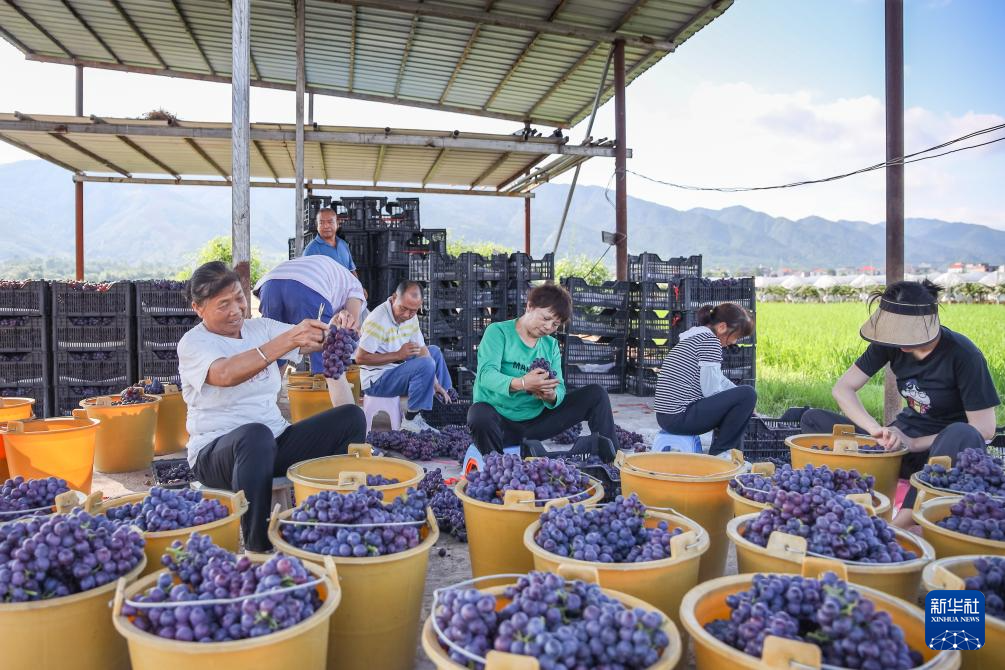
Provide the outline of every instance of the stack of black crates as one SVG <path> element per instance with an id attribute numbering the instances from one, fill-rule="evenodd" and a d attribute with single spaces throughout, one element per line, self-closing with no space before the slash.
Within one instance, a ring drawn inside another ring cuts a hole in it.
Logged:
<path id="1" fill-rule="evenodd" d="M 131 282 L 124 281 L 107 284 L 90 284 L 78 282 L 52 282 L 52 327 L 54 415 L 70 415 L 82 399 L 94 396 L 117 393 L 136 380 L 133 337 L 133 295 Z"/>
<path id="2" fill-rule="evenodd" d="M 591 285 L 579 277 L 563 278 L 563 284 L 570 294 L 573 307 L 572 316 L 560 338 L 563 355 L 563 377 L 568 388 L 577 388 L 590 384 L 598 384 L 611 392 L 624 392 L 627 336 L 629 283 L 624 281 L 611 281 L 598 285 Z"/>
<path id="3" fill-rule="evenodd" d="M 48 416 L 51 411 L 51 341 L 49 335 L 50 294 L 47 281 L 1 281 L 0 286 L 0 397 L 27 397 L 35 399 L 34 414 L 39 417 Z"/>
<path id="4" fill-rule="evenodd" d="M 138 378 L 156 377 L 164 383 L 180 384 L 177 345 L 183 335 L 200 321 L 187 298 L 187 282 L 166 280 L 146 280 L 135 282 L 135 309 L 137 328 Z"/>

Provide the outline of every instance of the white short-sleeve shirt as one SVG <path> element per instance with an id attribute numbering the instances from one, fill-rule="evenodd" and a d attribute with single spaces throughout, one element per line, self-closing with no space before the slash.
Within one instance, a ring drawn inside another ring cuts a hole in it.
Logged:
<path id="1" fill-rule="evenodd" d="M 281 387 L 281 376 L 277 365 L 271 364 L 249 380 L 232 387 L 213 386 L 206 381 L 208 372 L 214 361 L 242 353 L 261 346 L 290 329 L 290 325 L 266 318 L 254 318 L 243 321 L 240 338 L 232 338 L 210 332 L 202 322 L 183 335 L 177 346 L 182 395 L 187 406 L 187 427 L 190 437 L 188 444 L 188 462 L 193 468 L 200 450 L 217 438 L 243 425 L 251 423 L 262 423 L 269 427 L 277 438 L 290 424 L 283 417 L 278 407 L 277 397 Z M 287 360 L 300 361 L 299 349 L 282 356 Z"/>
<path id="2" fill-rule="evenodd" d="M 366 318 L 361 328 L 361 336 L 359 342 L 359 348 L 372 354 L 382 354 L 396 352 L 405 344 L 410 342 L 425 348 L 425 343 L 417 317 L 414 316 L 402 323 L 395 321 L 389 299 L 375 308 Z M 394 368 L 402 362 L 393 362 L 382 365 L 360 366 L 361 386 L 363 390 L 369 389 L 386 371 Z"/>

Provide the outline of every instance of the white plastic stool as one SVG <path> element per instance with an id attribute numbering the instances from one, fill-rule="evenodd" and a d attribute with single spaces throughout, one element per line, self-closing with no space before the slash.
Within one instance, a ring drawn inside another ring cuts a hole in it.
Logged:
<path id="1" fill-rule="evenodd" d="M 402 419 L 402 415 L 400 402 L 400 398 L 397 396 L 389 398 L 364 395 L 363 400 L 363 408 L 366 420 L 367 432 L 370 432 L 373 418 L 380 412 L 384 412 L 389 418 L 392 430 L 399 430 Z"/>
<path id="2" fill-rule="evenodd" d="M 681 435 L 672 434 L 665 431 L 660 431 L 654 439 L 653 444 L 652 451 L 656 452 L 673 451 L 685 453 L 702 453 L 702 446 L 699 436 Z"/>

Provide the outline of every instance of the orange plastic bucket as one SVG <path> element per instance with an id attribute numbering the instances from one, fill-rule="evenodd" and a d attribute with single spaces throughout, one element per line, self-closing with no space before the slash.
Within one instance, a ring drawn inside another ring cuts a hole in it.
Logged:
<path id="1" fill-rule="evenodd" d="M 874 489 L 891 500 L 895 499 L 901 464 L 903 458 L 907 451 L 903 449 L 892 452 L 860 452 L 859 447 L 863 445 L 876 445 L 876 440 L 868 436 L 856 435 L 852 425 L 835 425 L 831 434 L 804 434 L 786 438 L 785 442 L 790 448 L 792 468 L 801 468 L 808 464 L 816 466 L 826 465 L 832 469 L 839 468 L 848 470 L 854 469 L 863 474 L 872 475 L 875 479 Z M 813 446 L 829 448 L 827 449 L 812 449 Z"/>
<path id="2" fill-rule="evenodd" d="M 83 399 L 80 404 L 90 418 L 100 419 L 95 450 L 95 468 L 102 473 L 119 473 L 143 470 L 149 467 L 154 455 L 154 437 L 156 432 L 158 411 L 161 400 L 159 396 L 146 395 L 152 402 L 121 405 L 111 405 L 120 398 L 114 395 Z"/>
<path id="3" fill-rule="evenodd" d="M 96 438 L 100 420 L 88 418 L 83 410 L 73 410 L 73 416 L 23 422 L 10 420 L 5 426 L 0 426 L 0 432 L 4 437 L 10 474 L 28 479 L 41 479 L 49 477 L 57 477 L 66 480 L 70 488 L 86 493 L 90 493 L 94 464 Z"/>
<path id="4" fill-rule="evenodd" d="M 291 421 L 295 423 L 325 411 L 333 407 L 325 377 L 321 374 L 310 377 L 297 376 L 291 375 L 288 381 L 288 392 Z"/>
<path id="5" fill-rule="evenodd" d="M 31 398 L 0 397 L 0 424 L 13 420 L 24 420 L 33 418 L 33 406 L 36 400 Z M 5 453 L 3 436 L 0 433 L 0 482 L 7 480 L 10 476 Z"/>
<path id="6" fill-rule="evenodd" d="M 408 489 L 416 487 L 424 476 L 423 467 L 406 460 L 382 456 L 374 458 L 372 446 L 366 444 L 349 445 L 347 455 L 319 457 L 295 464 L 288 469 L 287 478 L 293 483 L 295 500 L 302 501 L 323 490 L 332 490 L 343 493 L 350 492 L 365 484 L 366 475 L 381 475 L 388 479 L 398 479 L 399 483 L 368 487 L 383 492 L 383 501 L 388 502 L 406 493 Z"/>
<path id="7" fill-rule="evenodd" d="M 164 394 L 150 394 L 160 398 L 154 440 L 154 452 L 155 456 L 171 454 L 186 449 L 189 438 L 186 425 L 187 419 L 187 406 L 178 387 L 173 384 L 164 384 Z"/>
<path id="8" fill-rule="evenodd" d="M 977 537 L 954 531 L 938 526 L 937 522 L 950 515 L 950 508 L 964 497 L 958 495 L 941 497 L 928 500 L 912 512 L 914 521 L 920 525 L 923 537 L 934 547 L 937 558 L 976 554 L 1005 556 L 1005 541 L 999 541 Z"/>

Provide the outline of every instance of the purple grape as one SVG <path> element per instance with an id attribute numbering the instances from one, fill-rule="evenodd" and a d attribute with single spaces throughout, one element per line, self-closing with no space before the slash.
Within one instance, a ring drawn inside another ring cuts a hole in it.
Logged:
<path id="1" fill-rule="evenodd" d="M 956 532 L 979 538 L 1001 542 L 1005 541 L 1005 499 L 991 496 L 983 492 L 966 494 L 950 508 L 950 515 L 936 522 L 938 526 Z"/>
<path id="2" fill-rule="evenodd" d="M 986 556 L 975 559 L 973 564 L 977 571 L 975 575 L 965 580 L 965 588 L 969 590 L 980 590 L 985 596 L 985 611 L 987 615 L 995 617 L 1001 620 L 1005 620 L 1005 558 L 994 556 Z"/>
<path id="3" fill-rule="evenodd" d="M 33 510 L 48 512 L 55 503 L 55 497 L 70 490 L 66 481 L 60 478 L 52 477 L 43 479 L 25 480 L 22 476 L 6 480 L 0 487 L 0 523 L 9 521 L 26 516 Z"/>
<path id="4" fill-rule="evenodd" d="M 773 499 L 775 491 L 782 490 L 793 492 L 806 493 L 814 486 L 820 486 L 826 489 L 843 495 L 861 493 L 872 493 L 875 478 L 871 475 L 861 475 L 857 470 L 831 469 L 827 465 L 815 467 L 809 464 L 800 469 L 793 469 L 788 463 L 776 468 L 773 475 L 769 476 L 753 473 L 741 474 L 729 482 L 729 486 L 742 496 L 757 503 L 768 503 Z"/>
<path id="5" fill-rule="evenodd" d="M 556 379 L 556 372 L 551 367 L 550 362 L 546 359 L 542 357 L 538 357 L 533 360 L 530 366 L 530 370 L 533 371 L 539 369 L 545 371 L 548 375 L 548 379 Z"/>
<path id="6" fill-rule="evenodd" d="M 118 401 L 114 401 L 112 405 L 127 405 L 154 402 L 155 398 L 145 396 L 143 386 L 132 386 L 121 391 Z"/>
<path id="7" fill-rule="evenodd" d="M 590 480 L 573 464 L 560 459 L 538 458 L 523 461 L 518 455 L 493 453 L 485 456 L 483 469 L 470 473 L 465 492 L 474 499 L 495 504 L 502 504 L 505 492 L 509 490 L 531 491 L 535 494 L 536 506 L 543 506 L 547 500 L 565 497 L 581 501 L 589 497 L 593 491 Z"/>
<path id="8" fill-rule="evenodd" d="M 449 458 L 459 461 L 472 442 L 470 431 L 466 426 L 451 425 L 441 427 L 438 433 L 431 430 L 426 430 L 416 433 L 409 431 L 376 431 L 368 433 L 367 440 L 373 447 L 386 451 L 398 452 L 409 460 L 428 461 L 437 458 Z"/>
<path id="9" fill-rule="evenodd" d="M 857 452 L 867 454 L 878 454 L 887 452 L 885 448 L 878 444 L 859 444 Z M 809 448 L 813 450 L 826 451 L 832 451 L 833 447 L 830 445 L 811 445 Z"/>
<path id="10" fill-rule="evenodd" d="M 399 483 L 401 479 L 395 478 L 387 478 L 381 474 L 368 474 L 366 477 L 366 486 L 371 487 L 391 485 Z"/>
<path id="11" fill-rule="evenodd" d="M 326 338 L 322 352 L 323 373 L 326 378 L 339 379 L 348 368 L 358 345 L 358 339 L 354 330 L 342 328 L 331 328 Z"/>
<path id="12" fill-rule="evenodd" d="M 451 488 L 447 486 L 443 479 L 441 470 L 438 468 L 427 471 L 419 485 L 419 490 L 424 492 L 430 501 L 430 506 L 442 531 L 448 532 L 461 542 L 467 542 L 466 526 L 462 503 Z"/>
<path id="13" fill-rule="evenodd" d="M 143 392 L 147 394 L 158 395 L 163 394 L 165 390 L 162 382 L 158 378 L 154 377 L 150 381 L 149 383 L 141 382 L 143 388 Z"/>
<path id="14" fill-rule="evenodd" d="M 204 497 L 202 492 L 194 489 L 166 489 L 155 485 L 140 502 L 126 504 L 108 508 L 104 513 L 109 519 L 121 524 L 134 525 L 148 532 L 169 531 L 201 525 L 225 518 L 229 515 L 228 509 L 217 499 Z"/>
<path id="15" fill-rule="evenodd" d="M 974 449 L 964 449 L 957 456 L 955 465 L 948 469 L 941 465 L 926 464 L 918 476 L 920 480 L 935 488 L 966 493 L 984 492 L 994 495 L 1005 495 L 1005 473 L 1002 460 L 993 457 L 984 450 Z"/>

